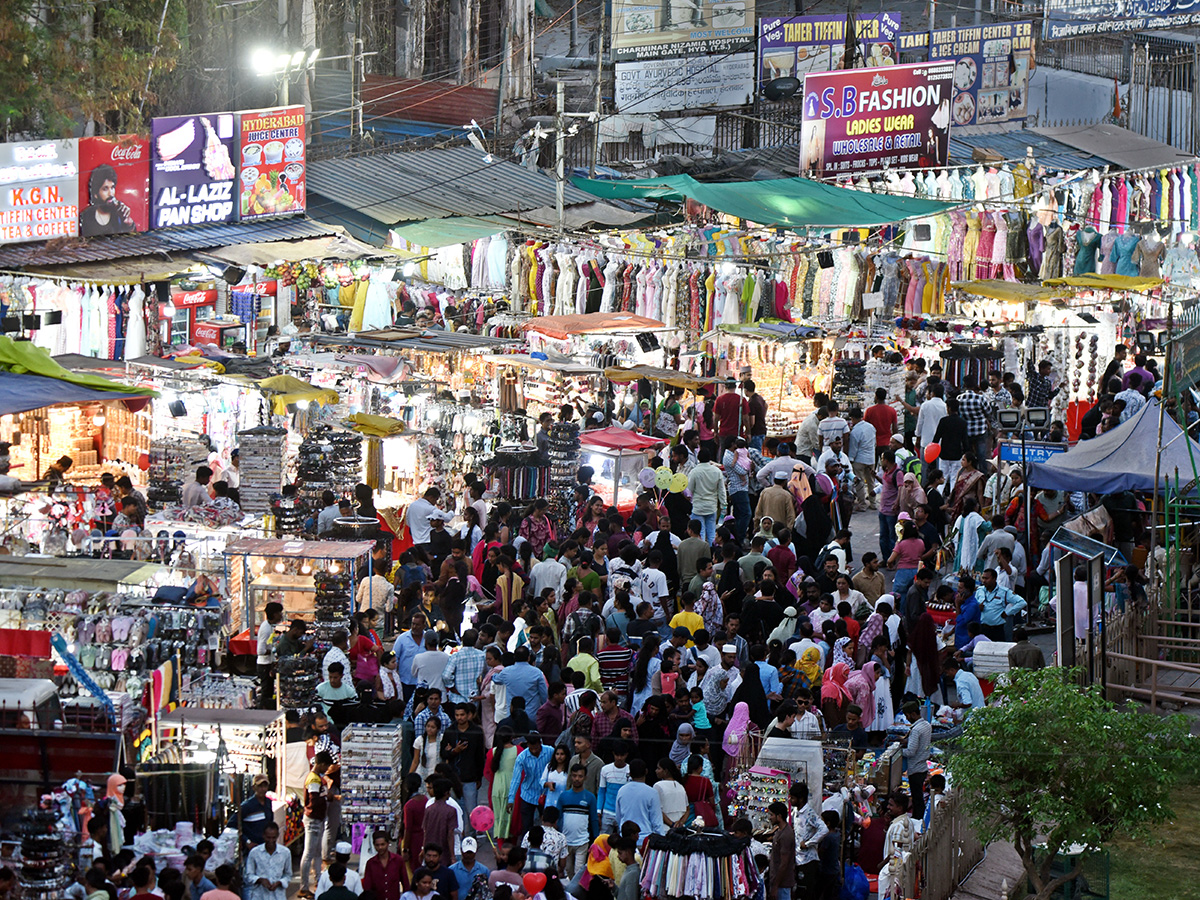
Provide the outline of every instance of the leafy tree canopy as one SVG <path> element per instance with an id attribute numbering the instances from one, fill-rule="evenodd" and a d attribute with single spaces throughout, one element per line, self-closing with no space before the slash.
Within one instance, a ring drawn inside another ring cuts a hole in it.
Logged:
<path id="1" fill-rule="evenodd" d="M 954 781 L 964 792 L 970 815 L 984 843 L 1006 838 L 1015 844 L 1038 900 L 1049 898 L 1058 887 L 1079 875 L 1083 858 L 1070 873 L 1051 878 L 1051 869 L 1056 856 L 1074 844 L 1094 853 L 1117 832 L 1137 835 L 1150 825 L 1171 819 L 1171 791 L 1187 768 L 1196 766 L 1196 750 L 1184 716 L 1157 717 L 1133 708 L 1121 709 L 1102 698 L 1099 687 L 1080 688 L 1069 669 L 1050 668 L 1009 672 L 1010 682 L 996 691 L 989 706 L 972 714 L 959 747 L 947 764 Z"/>
<path id="2" fill-rule="evenodd" d="M 89 120 L 107 124 L 111 129 L 136 130 L 142 123 L 143 97 L 151 64 L 156 77 L 173 68 L 177 46 L 169 17 L 156 50 L 163 0 L 68 0 L 49 4 L 35 0 L 0 0 L 0 121 L 5 139 L 70 136 Z"/>

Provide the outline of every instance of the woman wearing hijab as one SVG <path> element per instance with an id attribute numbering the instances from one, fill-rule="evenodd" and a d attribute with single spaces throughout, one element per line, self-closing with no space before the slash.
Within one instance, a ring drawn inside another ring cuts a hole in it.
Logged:
<path id="1" fill-rule="evenodd" d="M 860 633 L 857 655 L 860 664 L 870 657 L 875 639 L 883 633 L 884 627 L 884 620 L 878 609 L 879 602 L 883 602 L 883 597 L 881 596 L 874 610 L 867 619 Z"/>
<path id="2" fill-rule="evenodd" d="M 679 726 L 668 757 L 678 766 L 682 767 L 691 753 L 691 745 L 695 732 L 693 725 L 683 722 Z"/>
<path id="3" fill-rule="evenodd" d="M 815 646 L 809 646 L 803 652 L 797 662 L 797 668 L 801 674 L 801 686 L 806 687 L 815 692 L 819 689 L 822 680 L 821 657 L 821 651 Z"/>
<path id="4" fill-rule="evenodd" d="M 846 708 L 852 701 L 852 697 L 845 685 L 850 669 L 843 663 L 836 663 L 824 674 L 821 691 L 821 710 L 828 730 L 845 723 Z"/>
<path id="5" fill-rule="evenodd" d="M 862 710 L 861 719 L 863 728 L 869 729 L 874 721 L 876 707 L 874 691 L 879 674 L 874 663 L 869 662 L 862 670 L 851 672 L 845 679 L 844 687 L 854 701 Z"/>
<path id="6" fill-rule="evenodd" d="M 778 641 L 785 645 L 791 643 L 793 638 L 796 634 L 799 626 L 799 610 L 794 606 L 788 606 L 784 611 L 785 619 L 769 634 L 768 642 Z"/>
<path id="7" fill-rule="evenodd" d="M 931 615 L 926 611 L 919 618 L 908 640 L 908 647 L 910 652 L 909 673 L 913 691 L 921 697 L 936 697 L 935 702 L 940 704 L 940 678 L 941 670 L 935 623 Z"/>
<path id="8" fill-rule="evenodd" d="M 840 662 L 846 665 L 849 670 L 853 671 L 855 668 L 855 662 L 850 653 L 852 643 L 852 639 L 846 635 L 838 638 L 835 642 L 833 650 L 833 660 L 835 664 Z"/>
<path id="9" fill-rule="evenodd" d="M 904 475 L 899 494 L 899 507 L 901 511 L 913 516 L 916 507 L 927 504 L 927 497 L 919 482 L 915 473 L 909 472 Z"/>
<path id="10" fill-rule="evenodd" d="M 752 733 L 757 733 L 758 729 L 753 722 L 749 705 L 745 702 L 737 702 L 732 715 L 726 727 L 722 748 L 726 756 L 726 770 L 727 774 L 743 762 L 749 762 L 753 757 L 753 743 L 750 739 Z M 743 683 L 757 681 L 757 678 L 743 679 Z M 746 754 L 746 760 L 742 759 L 742 754 Z"/>

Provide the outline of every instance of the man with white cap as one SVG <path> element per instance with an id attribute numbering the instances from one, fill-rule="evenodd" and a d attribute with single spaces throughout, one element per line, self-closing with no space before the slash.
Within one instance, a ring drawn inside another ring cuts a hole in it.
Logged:
<path id="1" fill-rule="evenodd" d="M 464 837 L 461 842 L 461 852 L 460 859 L 449 867 L 457 882 L 458 897 L 463 900 L 467 897 L 476 878 L 482 876 L 485 880 L 489 877 L 491 869 L 478 861 L 476 856 L 478 848 L 477 840 L 472 837 Z"/>
<path id="2" fill-rule="evenodd" d="M 356 895 L 361 895 L 363 891 L 361 877 L 358 872 L 349 865 L 349 861 L 352 854 L 352 847 L 350 843 L 345 841 L 341 841 L 336 844 L 334 849 L 335 863 L 340 863 L 346 867 L 344 887 Z M 319 898 L 332 887 L 328 868 L 320 876 L 314 896 Z"/>
<path id="3" fill-rule="evenodd" d="M 909 450 L 905 449 L 905 439 L 903 434 L 897 433 L 892 435 L 889 446 L 895 453 L 896 463 L 904 470 L 909 460 L 913 458 L 913 454 Z"/>

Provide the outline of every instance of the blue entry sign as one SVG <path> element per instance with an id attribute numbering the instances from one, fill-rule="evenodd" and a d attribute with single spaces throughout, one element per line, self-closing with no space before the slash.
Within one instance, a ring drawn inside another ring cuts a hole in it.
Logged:
<path id="1" fill-rule="evenodd" d="M 1066 444 L 1031 441 L 1025 442 L 1023 457 L 1021 441 L 1000 441 L 1000 461 L 1020 464 L 1024 461 L 1028 463 L 1044 463 L 1056 455 L 1065 452 L 1069 449 Z"/>

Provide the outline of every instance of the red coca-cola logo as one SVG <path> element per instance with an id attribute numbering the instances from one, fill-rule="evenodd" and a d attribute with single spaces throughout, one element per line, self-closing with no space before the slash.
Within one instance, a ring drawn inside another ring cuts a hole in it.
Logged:
<path id="1" fill-rule="evenodd" d="M 127 160 L 139 160 L 143 157 L 144 151 L 144 146 L 136 143 L 125 145 L 114 145 L 111 152 L 111 158 L 114 161 Z"/>
<path id="2" fill-rule="evenodd" d="M 220 333 L 219 329 L 215 326 L 204 324 L 197 324 L 193 329 L 193 340 L 212 343 L 217 341 Z"/>
<path id="3" fill-rule="evenodd" d="M 190 308 L 215 304 L 217 297 L 217 290 L 180 291 L 176 290 L 172 292 L 172 303 L 177 308 Z"/>

